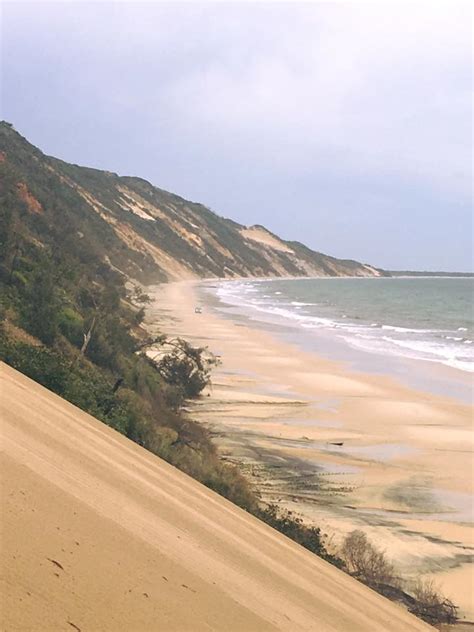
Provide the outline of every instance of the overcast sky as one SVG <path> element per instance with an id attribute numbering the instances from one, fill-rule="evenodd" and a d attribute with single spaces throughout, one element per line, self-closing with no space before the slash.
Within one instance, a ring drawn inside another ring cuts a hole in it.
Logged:
<path id="1" fill-rule="evenodd" d="M 146 178 L 154 184 L 211 207 L 216 212 L 245 224 L 262 223 L 285 238 L 301 240 L 316 250 L 393 269 L 472 270 L 472 75 L 470 2 L 425 2 L 365 3 L 185 4 L 145 3 L 2 3 L 2 117 L 43 151 L 72 162 Z"/>

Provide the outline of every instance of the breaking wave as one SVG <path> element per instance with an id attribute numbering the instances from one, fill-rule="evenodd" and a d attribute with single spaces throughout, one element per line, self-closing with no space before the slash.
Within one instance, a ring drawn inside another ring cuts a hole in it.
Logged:
<path id="1" fill-rule="evenodd" d="M 359 316 L 338 312 L 338 305 L 327 300 L 320 303 L 318 297 L 316 301 L 304 300 L 292 296 L 291 281 L 285 281 L 285 288 L 274 291 L 270 286 L 271 282 L 241 281 L 219 282 L 216 293 L 219 299 L 225 303 L 242 309 L 253 318 L 260 320 L 287 324 L 309 333 L 313 330 L 331 331 L 351 347 L 368 352 L 440 363 L 462 371 L 474 372 L 474 350 L 468 328 L 463 326 L 447 329 L 432 327 L 420 327 L 376 321 L 369 318 L 365 320 Z M 387 311 L 386 317 L 387 321 L 395 317 Z M 334 314 L 328 314 L 332 309 Z"/>

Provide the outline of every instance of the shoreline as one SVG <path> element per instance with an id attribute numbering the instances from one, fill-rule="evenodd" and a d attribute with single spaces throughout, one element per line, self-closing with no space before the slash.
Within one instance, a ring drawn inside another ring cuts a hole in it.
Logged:
<path id="1" fill-rule="evenodd" d="M 222 365 L 214 371 L 212 387 L 199 399 L 188 404 L 190 414 L 209 429 L 223 458 L 239 464 L 243 472 L 261 493 L 263 500 L 276 502 L 315 523 L 328 533 L 335 544 L 349 531 L 361 527 L 375 544 L 383 549 L 403 574 L 429 574 L 440 584 L 445 594 L 461 607 L 460 617 L 474 620 L 474 604 L 471 596 L 473 540 L 472 517 L 472 480 L 464 474 L 472 470 L 472 445 L 471 408 L 444 397 L 414 390 L 388 377 L 352 371 L 342 364 L 303 350 L 251 324 L 218 315 L 204 305 L 203 314 L 195 314 L 197 282 L 176 282 L 148 289 L 154 300 L 147 311 L 147 327 L 187 338 L 192 343 L 207 347 L 222 359 Z"/>
<path id="2" fill-rule="evenodd" d="M 244 279 L 237 282 L 242 287 L 243 295 L 226 293 L 220 296 L 220 286 L 206 281 L 196 286 L 198 297 L 205 304 L 214 308 L 218 316 L 246 324 L 251 328 L 273 333 L 281 340 L 304 351 L 308 351 L 332 361 L 339 361 L 350 372 L 391 377 L 414 390 L 451 398 L 468 405 L 473 405 L 472 371 L 454 366 L 441 355 L 438 359 L 415 357 L 400 351 L 400 345 L 384 350 L 377 348 L 381 338 L 370 338 L 376 346 L 370 350 L 358 344 L 359 337 L 366 337 L 368 331 L 395 330 L 401 325 L 394 326 L 393 320 L 381 321 L 375 330 L 366 326 L 365 336 L 353 335 L 354 329 L 361 326 L 358 319 L 341 320 L 340 316 L 324 312 L 319 315 L 315 313 L 288 311 L 287 303 L 269 303 L 262 309 L 262 294 L 273 292 L 268 288 L 258 294 L 253 294 L 261 279 Z M 326 326 L 314 326 L 308 323 L 312 320 L 327 320 Z M 298 310 L 311 303 L 290 303 Z M 250 297 L 258 297 L 258 301 L 248 301 L 248 292 L 252 293 Z M 348 281 L 340 277 L 328 281 Z M 226 280 L 222 287 L 230 285 Z M 320 282 L 329 279 L 316 279 Z M 265 294 L 264 299 L 272 298 Z M 272 279 L 278 283 L 281 279 Z"/>

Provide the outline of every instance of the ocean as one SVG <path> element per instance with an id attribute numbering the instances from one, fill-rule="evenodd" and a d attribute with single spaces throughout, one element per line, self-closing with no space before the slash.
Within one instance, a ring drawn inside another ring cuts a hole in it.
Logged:
<path id="1" fill-rule="evenodd" d="M 357 368 L 365 370 L 371 365 L 378 371 L 403 375 L 409 360 L 412 368 L 418 361 L 420 370 L 426 363 L 448 367 L 454 371 L 446 372 L 447 382 L 456 382 L 456 373 L 465 388 L 467 374 L 474 372 L 474 357 L 473 278 L 408 278 L 335 278 L 219 281 L 207 282 L 202 288 L 217 299 L 216 309 L 229 316 L 245 317 L 262 326 L 280 327 L 285 334 L 302 346 L 340 360 L 348 360 Z"/>

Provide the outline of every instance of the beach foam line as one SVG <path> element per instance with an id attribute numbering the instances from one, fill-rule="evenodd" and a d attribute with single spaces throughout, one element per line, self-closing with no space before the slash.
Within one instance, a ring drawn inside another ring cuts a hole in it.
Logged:
<path id="1" fill-rule="evenodd" d="M 430 350 L 430 345 L 422 342 L 417 344 L 396 340 L 386 336 L 377 339 L 363 336 L 355 337 L 341 335 L 342 338 L 351 346 L 366 352 L 373 352 L 381 354 L 388 354 L 394 357 L 405 357 L 412 360 L 416 360 L 439 363 L 465 372 L 474 373 L 474 363 L 471 358 L 459 357 L 454 356 L 451 349 L 446 347 L 444 353 Z"/>
<path id="2" fill-rule="evenodd" d="M 266 321 L 265 316 L 269 318 L 269 322 L 275 322 L 271 319 L 280 319 L 306 331 L 321 329 L 340 333 L 339 338 L 354 348 L 369 353 L 388 354 L 395 357 L 434 362 L 469 373 L 474 372 L 474 354 L 467 353 L 466 347 L 473 341 L 452 334 L 453 332 L 434 329 L 419 329 L 375 322 L 354 322 L 354 317 L 350 318 L 340 319 L 308 313 L 307 307 L 315 308 L 319 304 L 295 300 L 291 301 L 272 300 L 276 294 L 281 295 L 279 291 L 272 295 L 266 294 L 258 298 L 249 298 L 249 294 L 258 294 L 257 284 L 246 282 L 222 282 L 216 293 L 218 298 L 236 307 L 249 311 L 252 317 Z M 460 327 L 456 331 L 467 331 L 466 327 Z M 392 336 L 383 335 L 384 332 L 392 333 Z"/>

